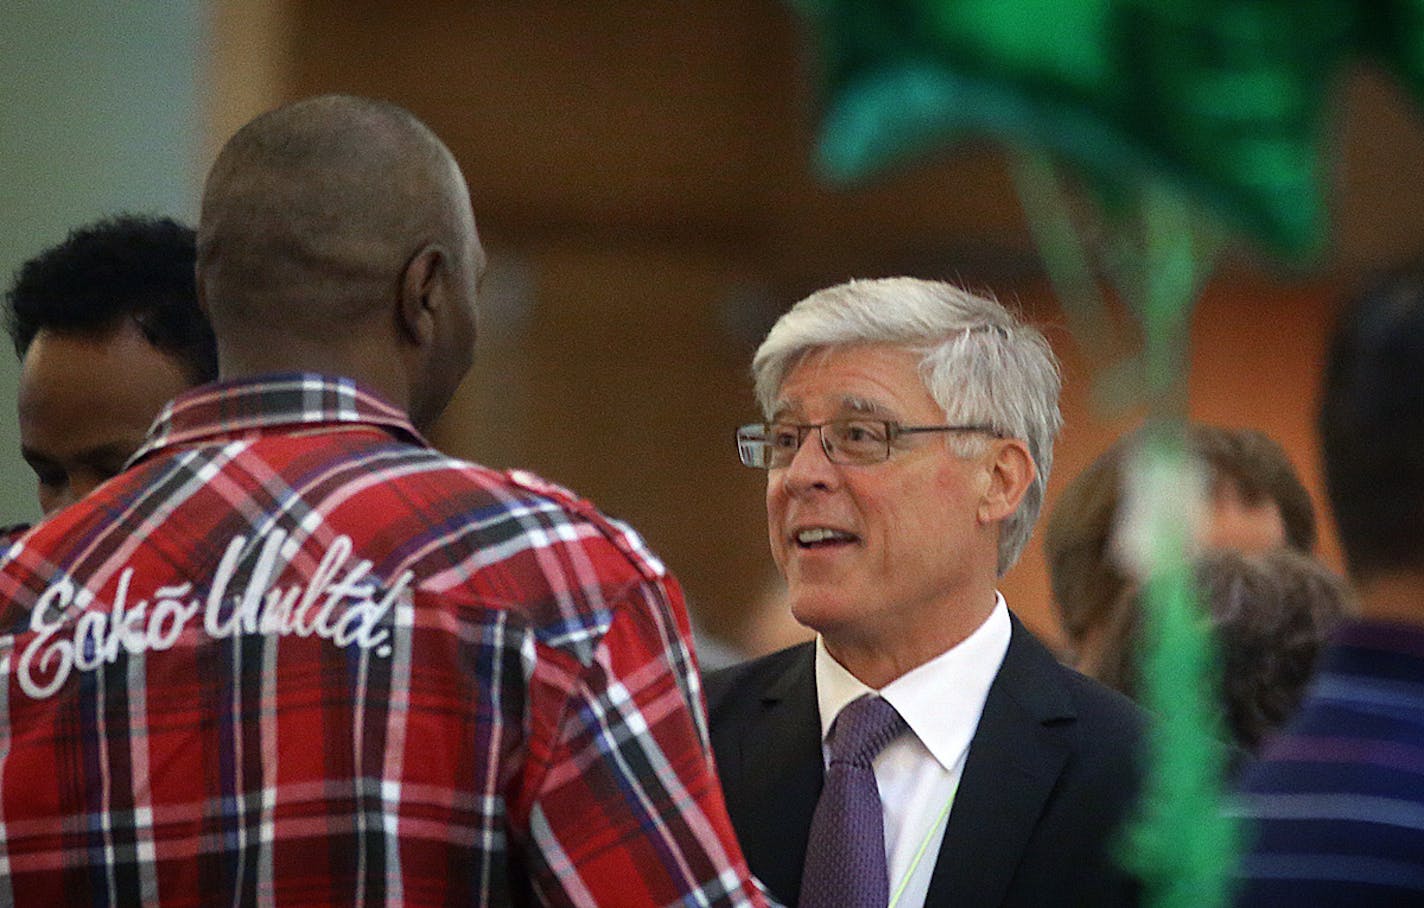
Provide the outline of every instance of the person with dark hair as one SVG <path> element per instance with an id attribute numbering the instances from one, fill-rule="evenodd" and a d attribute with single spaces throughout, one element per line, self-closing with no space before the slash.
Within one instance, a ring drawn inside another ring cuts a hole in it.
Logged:
<path id="1" fill-rule="evenodd" d="M 195 238 L 193 230 L 168 218 L 120 216 L 73 230 L 66 240 L 22 264 L 5 298 L 6 326 L 21 361 L 18 395 L 21 454 L 37 476 L 40 507 L 48 515 L 82 497 L 119 472 L 141 443 L 162 406 L 182 391 L 217 378 L 217 353 L 212 331 L 198 304 L 194 280 Z"/>
<path id="2" fill-rule="evenodd" d="M 1196 578 L 1220 655 L 1220 678 L 1225 725 L 1235 743 L 1248 753 L 1257 754 L 1268 739 L 1294 714 L 1314 673 L 1319 655 L 1333 632 L 1354 610 L 1346 585 L 1312 556 L 1289 549 L 1278 549 L 1253 556 L 1229 550 L 1209 551 L 1199 559 Z"/>
<path id="3" fill-rule="evenodd" d="M 1112 670 L 1100 667 L 1110 653 L 1122 654 L 1135 617 L 1122 613 L 1136 602 L 1129 576 L 1122 566 L 1115 536 L 1120 525 L 1125 463 L 1144 438 L 1140 431 L 1124 435 L 1068 484 L 1057 500 L 1047 522 L 1044 544 L 1053 602 L 1069 642 L 1068 661 L 1082 672 L 1113 685 Z M 1197 542 L 1203 547 L 1256 553 L 1286 547 L 1305 553 L 1311 552 L 1318 536 L 1312 502 L 1281 446 L 1257 430 L 1190 424 L 1185 438 L 1189 457 L 1208 475 Z"/>
<path id="4" fill-rule="evenodd" d="M 1424 271 L 1392 275 L 1360 296 L 1343 315 L 1330 346 L 1318 419 L 1327 493 L 1362 617 L 1344 624 L 1320 658 L 1320 669 L 1295 717 L 1242 777 L 1238 808 L 1250 825 L 1251 845 L 1241 864 L 1240 905 L 1424 905 Z"/>
<path id="5" fill-rule="evenodd" d="M 1193 564 L 1196 583 L 1218 652 L 1222 724 L 1244 754 L 1257 754 L 1267 739 L 1294 713 L 1314 672 L 1318 656 L 1333 631 L 1352 610 L 1346 585 L 1313 557 L 1291 549 L 1276 549 L 1252 556 L 1225 548 L 1205 551 Z M 1135 698 L 1139 685 L 1143 603 L 1136 588 L 1126 592 L 1130 600 L 1114 610 L 1127 626 L 1111 636 L 1111 647 L 1101 654 L 1095 678 Z"/>
<path id="6" fill-rule="evenodd" d="M 392 103 L 328 95 L 282 107 L 252 120 L 227 142 L 206 179 L 197 247 L 197 288 L 217 336 L 221 381 L 186 391 L 165 407 L 127 471 L 31 531 L 0 557 L 0 632 L 11 636 L 0 694 L 4 781 L 0 789 L 0 904 L 447 905 L 765 905 L 739 851 L 717 782 L 679 585 L 634 532 L 570 493 L 523 471 L 501 472 L 441 455 L 424 438 L 472 364 L 478 287 L 486 264 L 463 175 L 452 154 L 426 125 Z"/>

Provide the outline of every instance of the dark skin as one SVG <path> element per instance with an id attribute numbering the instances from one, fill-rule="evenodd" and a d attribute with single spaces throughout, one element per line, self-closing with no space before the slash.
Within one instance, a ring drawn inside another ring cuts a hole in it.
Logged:
<path id="1" fill-rule="evenodd" d="M 452 396 L 472 361 L 475 335 L 475 295 L 485 264 L 463 178 L 451 154 L 428 130 L 397 109 L 362 99 L 327 95 L 282 108 L 252 122 L 229 141 L 208 177 L 199 229 L 198 291 L 218 338 L 220 376 L 227 379 L 294 369 L 352 377 L 408 411 L 416 428 L 427 431 Z"/>
<path id="2" fill-rule="evenodd" d="M 43 330 L 34 338 L 22 361 L 18 392 L 18 412 L 22 455 L 37 477 L 39 503 L 47 516 L 69 505 L 121 471 L 165 403 L 194 384 L 180 362 L 149 343 L 134 322 L 125 319 L 107 331 L 95 334 Z"/>

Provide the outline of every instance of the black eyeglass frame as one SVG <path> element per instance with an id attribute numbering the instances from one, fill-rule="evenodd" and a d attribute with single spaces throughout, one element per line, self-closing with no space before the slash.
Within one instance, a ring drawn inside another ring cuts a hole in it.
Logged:
<path id="1" fill-rule="evenodd" d="M 891 420 L 848 417 L 816 424 L 776 423 L 751 423 L 739 427 L 734 434 L 740 461 L 745 466 L 763 470 L 782 469 L 791 462 L 773 467 L 770 456 L 763 455 L 759 461 L 752 453 L 755 449 L 748 443 L 760 443 L 763 453 L 772 449 L 768 441 L 772 426 L 796 430 L 797 438 L 792 457 L 799 451 L 812 430 L 816 431 L 823 451 L 830 462 L 841 466 L 868 466 L 885 462 L 890 459 L 895 441 L 902 435 L 941 432 L 974 432 L 987 434 L 997 438 L 1005 437 L 1003 432 L 988 424 L 934 425 L 905 425 Z M 823 427 L 847 423 L 870 423 L 884 426 L 884 454 L 873 459 L 844 459 L 827 440 Z M 751 438 L 751 433 L 760 430 L 761 438 Z"/>

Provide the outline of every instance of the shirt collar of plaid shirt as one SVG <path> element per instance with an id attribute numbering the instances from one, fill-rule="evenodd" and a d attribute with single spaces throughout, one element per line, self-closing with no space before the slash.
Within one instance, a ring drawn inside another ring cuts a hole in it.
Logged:
<path id="1" fill-rule="evenodd" d="M 359 424 L 378 427 L 403 440 L 425 447 L 431 447 L 403 411 L 349 378 L 313 373 L 292 372 L 207 384 L 182 393 L 161 410 L 142 445 L 127 463 L 128 468 L 161 450 L 200 439 L 210 440 L 215 436 L 239 437 L 279 427 Z"/>

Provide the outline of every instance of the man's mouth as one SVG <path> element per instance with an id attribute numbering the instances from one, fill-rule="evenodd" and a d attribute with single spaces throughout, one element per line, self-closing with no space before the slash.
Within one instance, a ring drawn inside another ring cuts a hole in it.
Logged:
<path id="1" fill-rule="evenodd" d="M 859 541 L 859 537 L 848 532 L 828 527 L 806 527 L 793 532 L 793 541 L 799 548 L 808 549 L 850 544 Z"/>

